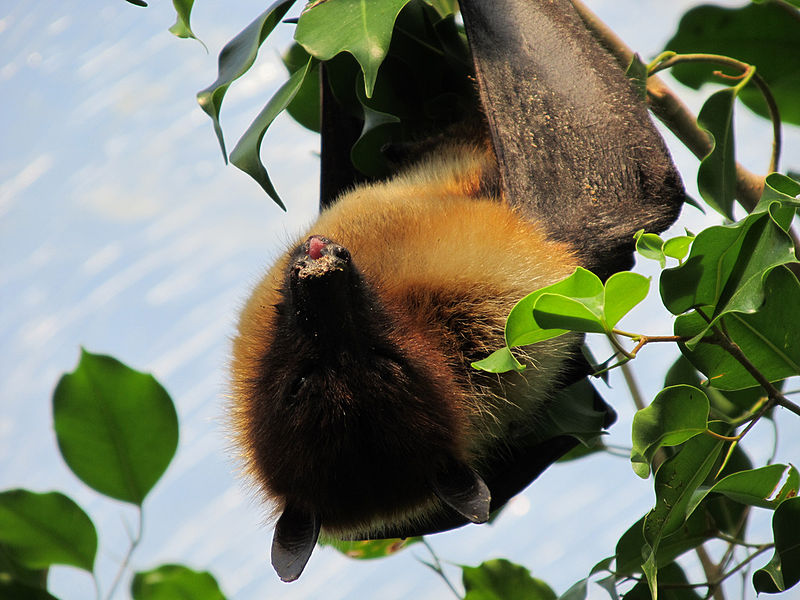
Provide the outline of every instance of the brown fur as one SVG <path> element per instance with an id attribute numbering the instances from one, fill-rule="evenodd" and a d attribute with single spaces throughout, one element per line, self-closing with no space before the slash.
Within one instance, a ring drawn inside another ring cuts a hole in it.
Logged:
<path id="1" fill-rule="evenodd" d="M 541 229 L 498 198 L 481 195 L 495 176 L 494 158 L 485 148 L 451 143 L 387 182 L 363 185 L 343 196 L 310 227 L 259 283 L 242 313 L 233 353 L 234 428 L 249 471 L 279 510 L 289 501 L 322 516 L 322 527 L 344 537 L 379 531 L 383 524 L 413 520 L 437 506 L 428 482 L 449 458 L 465 461 L 478 470 L 486 455 L 502 451 L 508 427 L 534 429 L 540 408 L 556 385 L 564 358 L 575 347 L 576 338 L 568 336 L 534 348 L 525 359 L 531 367 L 524 373 L 495 376 L 475 371 L 468 365 L 503 345 L 503 323 L 513 305 L 527 293 L 566 277 L 578 263 L 566 245 L 548 240 Z M 364 284 L 363 303 L 352 308 L 362 326 L 353 328 L 353 336 L 370 340 L 336 348 L 330 356 L 287 325 L 286 275 L 301 242 L 316 233 L 347 248 Z M 299 369 L 310 369 L 308 377 L 302 376 L 303 398 L 288 403 Z"/>

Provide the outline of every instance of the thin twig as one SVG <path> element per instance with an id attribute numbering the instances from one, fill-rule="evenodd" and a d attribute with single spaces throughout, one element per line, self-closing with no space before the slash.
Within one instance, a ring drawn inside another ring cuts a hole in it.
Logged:
<path id="1" fill-rule="evenodd" d="M 424 535 L 421 539 L 423 544 L 429 552 L 433 560 L 433 563 L 423 563 L 428 566 L 442 578 L 448 587 L 456 597 L 458 600 L 462 600 L 462 597 L 455 587 L 444 572 L 437 554 L 435 552 Z"/>
<path id="2" fill-rule="evenodd" d="M 118 585 L 122 577 L 126 570 L 133 553 L 140 542 L 142 537 L 143 527 L 143 515 L 141 506 L 137 506 L 137 512 L 138 522 L 137 531 L 134 538 L 130 541 L 130 545 L 126 554 L 123 559 L 113 582 L 106 596 L 106 600 L 111 600 Z"/>

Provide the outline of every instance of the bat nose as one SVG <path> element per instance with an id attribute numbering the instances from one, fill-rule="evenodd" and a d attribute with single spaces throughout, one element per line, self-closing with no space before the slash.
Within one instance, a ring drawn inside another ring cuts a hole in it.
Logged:
<path id="1" fill-rule="evenodd" d="M 350 253 L 345 247 L 319 235 L 311 235 L 304 244 L 307 256 L 313 260 L 318 260 L 324 256 L 330 256 L 345 262 L 350 262 Z"/>

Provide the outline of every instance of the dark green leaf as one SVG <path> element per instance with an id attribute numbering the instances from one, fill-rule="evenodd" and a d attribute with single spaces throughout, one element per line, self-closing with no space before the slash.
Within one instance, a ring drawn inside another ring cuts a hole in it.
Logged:
<path id="1" fill-rule="evenodd" d="M 334 548 L 343 554 L 351 558 L 367 560 L 370 559 L 381 558 L 392 555 L 414 544 L 422 541 L 422 537 L 416 537 L 401 539 L 387 539 L 354 541 L 340 540 L 328 537 L 320 538 L 319 544 L 323 546 L 329 546 Z"/>
<path id="2" fill-rule="evenodd" d="M 310 76 L 305 78 L 293 100 L 289 104 L 286 109 L 290 116 L 303 126 L 315 132 L 320 133 L 320 76 Z M 307 65 L 309 58 L 308 53 L 298 44 L 294 43 L 283 56 L 283 61 L 290 75 Z"/>
<path id="3" fill-rule="evenodd" d="M 214 577 L 207 571 L 199 572 L 182 565 L 168 564 L 146 572 L 139 572 L 135 574 L 131 585 L 131 593 L 133 600 L 226 600 Z"/>
<path id="4" fill-rule="evenodd" d="M 149 5 L 143 0 L 125 0 L 128 2 L 134 5 L 142 7 L 146 7 Z"/>
<path id="5" fill-rule="evenodd" d="M 110 356 L 96 355 L 83 350 L 80 362 L 75 371 L 62 377 L 53 394 L 54 426 L 60 451 L 71 470 L 86 484 L 105 495 L 139 505 L 167 468 L 177 448 L 178 424 L 175 408 L 167 392 L 153 376 L 135 371 Z"/>
<path id="6" fill-rule="evenodd" d="M 794 497 L 786 500 L 778 506 L 774 513 L 772 523 L 775 546 L 775 552 L 770 562 L 763 568 L 756 571 L 753 576 L 753 584 L 756 592 L 777 593 L 791 588 L 800 581 L 800 497 Z"/>
<path id="7" fill-rule="evenodd" d="M 797 310 L 800 305 L 800 284 L 788 269 L 780 268 L 771 272 L 764 288 L 765 303 L 758 312 L 751 314 L 733 313 L 725 315 L 721 320 L 728 334 L 741 349 L 750 362 L 770 381 L 774 382 L 800 373 L 800 321 L 796 318 Z M 710 344 L 701 344 L 693 348 L 680 344 L 681 350 L 697 369 L 707 376 L 711 385 L 722 390 L 740 390 L 756 386 L 757 382 L 747 370 L 723 348 Z M 696 336 L 706 330 L 708 324 L 696 314 L 689 314 L 677 318 L 675 324 L 675 334 L 682 336 Z M 749 397 L 757 399 L 759 392 L 755 389 Z"/>
<path id="8" fill-rule="evenodd" d="M 56 597 L 48 593 L 45 589 L 34 587 L 18 581 L 5 579 L 0 576 L 0 600 L 58 600 Z"/>
<path id="9" fill-rule="evenodd" d="M 386 175 L 386 162 L 381 153 L 382 148 L 392 140 L 392 135 L 399 127 L 400 120 L 396 115 L 381 111 L 370 107 L 363 91 L 363 85 L 359 76 L 357 85 L 356 94 L 362 106 L 364 124 L 361 134 L 354 144 L 351 150 L 351 160 L 354 166 L 366 175 L 377 178 Z"/>
<path id="10" fill-rule="evenodd" d="M 366 96 L 371 97 L 374 89 L 378 69 L 386 56 L 392 36 L 393 27 L 398 14 L 410 0 L 387 0 L 383 2 L 365 2 L 361 0 L 339 0 L 320 3 L 302 13 L 294 37 L 312 56 L 325 61 L 344 51 L 351 53 L 358 60 L 364 75 Z"/>
<path id="11" fill-rule="evenodd" d="M 704 104 L 697 118 L 698 125 L 712 135 L 713 145 L 712 150 L 700 163 L 697 180 L 699 192 L 708 205 L 729 218 L 733 218 L 732 211 L 736 193 L 736 167 L 733 122 L 733 111 L 738 88 L 727 88 L 714 93 Z"/>
<path id="12" fill-rule="evenodd" d="M 314 59 L 310 59 L 305 67 L 296 71 L 282 87 L 273 96 L 244 133 L 231 153 L 230 159 L 232 164 L 252 177 L 279 206 L 285 210 L 285 206 L 274 187 L 260 158 L 260 149 L 262 140 L 267 130 L 274 120 L 291 102 L 310 73 L 316 73 Z"/>
<path id="13" fill-rule="evenodd" d="M 219 55 L 217 79 L 209 86 L 197 93 L 197 100 L 203 110 L 211 117 L 216 135 L 224 158 L 227 163 L 227 155 L 223 136 L 219 120 L 221 105 L 228 88 L 232 82 L 242 76 L 252 66 L 260 46 L 296 0 L 277 0 L 225 46 Z"/>
<path id="14" fill-rule="evenodd" d="M 191 13 L 194 0 L 173 0 L 173 5 L 176 11 L 176 23 L 168 30 L 179 38 L 191 38 L 201 42 L 196 36 L 191 29 L 190 24 Z"/>
<path id="15" fill-rule="evenodd" d="M 700 600 L 701 596 L 693 589 L 686 585 L 689 583 L 683 571 L 677 563 L 673 562 L 659 568 L 659 577 L 658 596 L 659 600 Z M 647 584 L 644 580 L 640 580 L 632 589 L 625 594 L 624 600 L 651 600 L 650 590 Z"/>
<path id="16" fill-rule="evenodd" d="M 34 588 L 46 589 L 47 584 L 48 569 L 30 569 L 20 564 L 14 557 L 14 551 L 1 542 L 0 544 L 0 582 L 7 581 L 13 581 Z M 1 591 L 0 598 L 4 598 Z"/>
<path id="17" fill-rule="evenodd" d="M 581 441 L 582 445 L 593 449 L 603 431 L 604 424 L 608 416 L 605 409 L 596 409 L 597 392 L 586 377 L 563 389 L 554 397 L 549 409 L 537 425 L 538 436 L 542 439 L 546 439 L 561 435 L 570 435 Z"/>
<path id="18" fill-rule="evenodd" d="M 667 43 L 666 49 L 682 53 L 710 53 L 729 56 L 756 66 L 759 74 L 765 79 L 777 101 L 783 121 L 800 124 L 800 104 L 796 101 L 800 93 L 800 29 L 797 25 L 797 9 L 769 1 L 760 6 L 746 5 L 739 8 L 726 8 L 710 5 L 700 6 L 687 12 L 682 19 L 676 35 Z M 719 69 L 718 65 L 692 63 L 678 65 L 670 71 L 679 81 L 696 89 L 708 81 L 721 82 L 712 72 Z M 762 116 L 769 115 L 758 88 L 749 84 L 740 95 L 745 104 Z M 740 74 L 727 69 L 733 75 Z"/>
<path id="19" fill-rule="evenodd" d="M 634 417 L 632 427 L 632 442 L 631 461 L 634 472 L 642 478 L 648 478 L 650 471 L 650 466 L 654 455 L 661 447 L 678 445 L 706 430 L 709 410 L 709 401 L 704 392 L 688 385 L 680 385 L 663 389 L 648 407 L 638 411 Z"/>
<path id="20" fill-rule="evenodd" d="M 91 519 L 72 499 L 58 492 L 38 493 L 17 489 L 0 493 L 0 542 L 10 551 L 12 560 L 29 569 L 43 569 L 55 564 L 71 565 L 92 572 L 97 548 L 97 534 Z"/>
<path id="21" fill-rule="evenodd" d="M 483 563 L 477 567 L 462 566 L 463 582 L 466 592 L 464 600 L 540 600 L 556 600 L 556 595 L 550 587 L 544 582 L 531 576 L 528 570 L 505 559 L 494 559 Z"/>

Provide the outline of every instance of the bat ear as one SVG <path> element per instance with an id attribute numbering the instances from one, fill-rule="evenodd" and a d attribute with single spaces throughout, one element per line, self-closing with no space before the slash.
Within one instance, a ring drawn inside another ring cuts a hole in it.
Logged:
<path id="1" fill-rule="evenodd" d="M 311 555 L 316 544 L 320 529 L 320 520 L 318 516 L 290 504 L 287 505 L 276 524 L 272 545 L 271 558 L 272 565 L 282 581 L 289 582 L 296 580 L 301 574 Z"/>
<path id="2" fill-rule="evenodd" d="M 489 519 L 491 495 L 488 487 L 481 477 L 467 465 L 459 461 L 452 460 L 435 476 L 433 483 L 434 493 L 444 502 L 470 521 L 474 523 L 485 523 Z"/>

